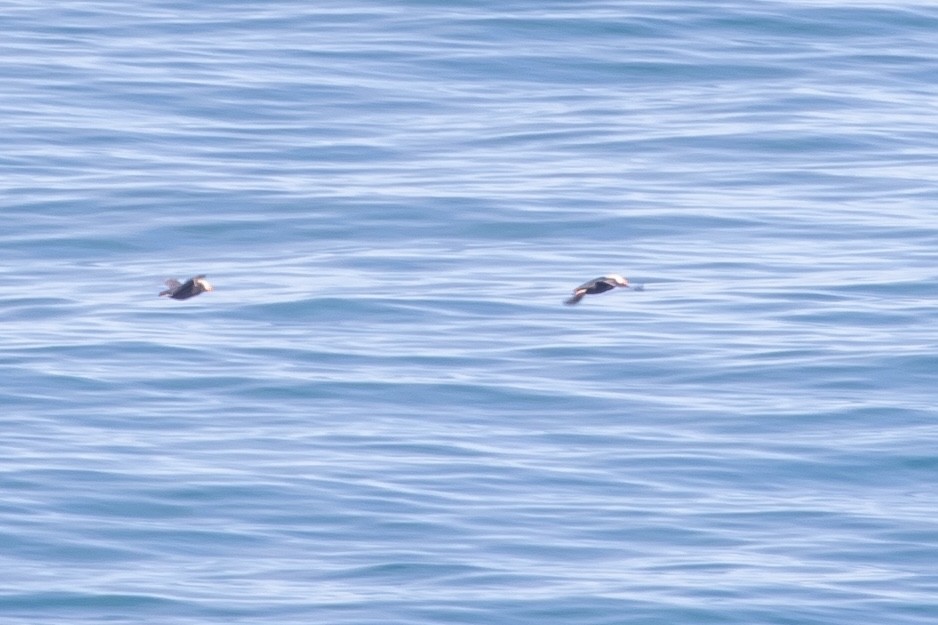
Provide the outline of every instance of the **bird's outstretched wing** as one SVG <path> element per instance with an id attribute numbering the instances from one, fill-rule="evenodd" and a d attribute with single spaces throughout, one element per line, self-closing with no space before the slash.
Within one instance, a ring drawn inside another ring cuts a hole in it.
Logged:
<path id="1" fill-rule="evenodd" d="M 578 303 L 586 294 L 586 290 L 582 288 L 577 288 L 574 292 L 573 296 L 563 302 L 567 305 L 573 305 Z"/>
<path id="2" fill-rule="evenodd" d="M 168 288 L 160 292 L 158 296 L 168 295 L 172 293 L 182 285 L 178 280 L 174 279 L 169 279 L 164 282 Z"/>

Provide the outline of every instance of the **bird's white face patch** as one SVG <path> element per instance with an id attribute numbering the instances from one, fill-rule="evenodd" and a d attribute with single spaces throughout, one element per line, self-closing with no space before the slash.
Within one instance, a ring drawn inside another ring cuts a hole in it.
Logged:
<path id="1" fill-rule="evenodd" d="M 628 282 L 625 278 L 620 275 L 616 274 L 610 274 L 605 277 L 611 280 L 617 284 L 621 286 L 628 286 Z"/>
<path id="2" fill-rule="evenodd" d="M 195 281 L 199 285 L 205 290 L 208 291 L 213 291 L 213 287 L 207 280 L 203 279 L 199 279 Z"/>

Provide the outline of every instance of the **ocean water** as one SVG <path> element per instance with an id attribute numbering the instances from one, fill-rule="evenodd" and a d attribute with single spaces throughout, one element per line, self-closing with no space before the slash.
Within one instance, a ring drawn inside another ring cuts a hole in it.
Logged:
<path id="1" fill-rule="evenodd" d="M 938 43 L 938 9 L 931 2 L 738 1 L 350 2 L 89 2 L 9 2 L 0 16 L 0 181 L 0 490 L 0 623 L 471 625 L 638 624 L 906 625 L 938 623 L 938 307 Z M 216 290 L 182 302 L 156 297 L 165 280 L 205 273 Z M 573 286 L 612 271 L 638 284 L 563 306 Z"/>

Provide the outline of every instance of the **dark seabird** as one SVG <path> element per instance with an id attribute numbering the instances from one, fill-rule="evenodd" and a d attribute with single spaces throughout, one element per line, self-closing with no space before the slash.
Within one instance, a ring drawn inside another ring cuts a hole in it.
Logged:
<path id="1" fill-rule="evenodd" d="M 573 305 L 578 303 L 586 294 L 599 294 L 613 289 L 616 287 L 629 287 L 628 280 L 617 274 L 612 274 L 586 282 L 573 290 L 573 296 L 563 302 L 568 305 Z"/>
<path id="2" fill-rule="evenodd" d="M 199 275 L 182 283 L 174 279 L 170 279 L 165 282 L 168 288 L 158 294 L 160 296 L 167 295 L 171 298 L 179 300 L 183 300 L 198 295 L 203 292 L 213 290 L 213 286 L 205 279 L 205 275 Z"/>

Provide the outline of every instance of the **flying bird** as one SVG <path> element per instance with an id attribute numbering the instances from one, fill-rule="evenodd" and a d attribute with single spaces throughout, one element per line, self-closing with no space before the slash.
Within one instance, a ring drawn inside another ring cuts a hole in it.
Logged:
<path id="1" fill-rule="evenodd" d="M 603 293 L 618 287 L 624 287 L 628 288 L 630 286 L 628 280 L 617 274 L 611 274 L 606 276 L 594 279 L 587 282 L 574 289 L 573 294 L 569 299 L 565 300 L 564 304 L 571 305 L 577 304 L 586 294 L 596 294 Z"/>
<path id="2" fill-rule="evenodd" d="M 199 275 L 181 283 L 174 279 L 170 279 L 165 282 L 167 289 L 159 293 L 159 296 L 167 295 L 171 298 L 179 300 L 183 300 L 198 295 L 203 292 L 213 290 L 213 286 L 205 279 L 206 275 Z"/>

